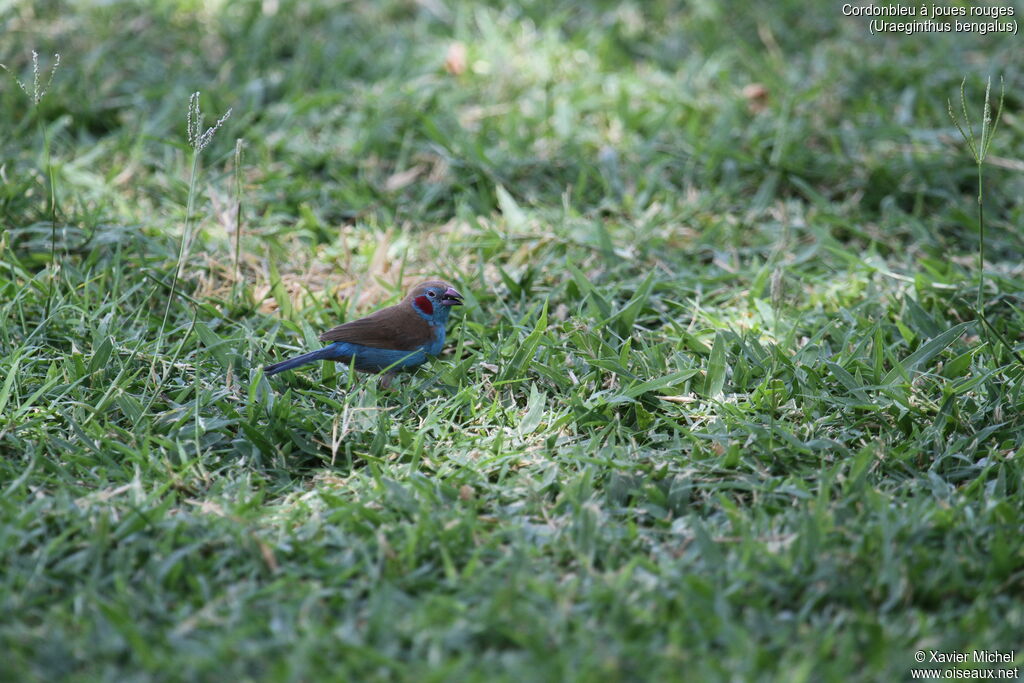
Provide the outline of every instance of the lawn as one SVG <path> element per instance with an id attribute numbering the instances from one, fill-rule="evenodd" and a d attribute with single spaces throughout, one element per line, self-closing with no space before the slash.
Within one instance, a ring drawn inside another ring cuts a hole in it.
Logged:
<path id="1" fill-rule="evenodd" d="M 994 31 L 871 34 L 868 17 L 844 17 L 839 3 L 620 2 L 417 0 L 336 3 L 325 0 L 99 2 L 0 3 L 0 562 L 0 680 L 821 681 L 910 680 L 916 653 L 1015 652 L 1012 663 L 949 665 L 1002 671 L 1024 661 L 1024 168 L 1020 37 Z M 318 346 L 317 333 L 397 301 L 412 281 L 439 276 L 457 284 L 467 304 L 455 310 L 445 354 L 390 387 L 324 362 L 267 379 L 261 366 Z M 981 138 L 988 79 L 991 122 Z"/>

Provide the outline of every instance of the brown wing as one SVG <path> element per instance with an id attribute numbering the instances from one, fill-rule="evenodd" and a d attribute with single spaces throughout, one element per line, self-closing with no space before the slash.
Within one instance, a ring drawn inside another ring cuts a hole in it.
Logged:
<path id="1" fill-rule="evenodd" d="M 354 343 L 373 348 L 378 348 L 411 351 L 431 341 L 432 337 L 430 325 L 404 302 L 397 305 L 382 309 L 366 317 L 340 325 L 321 334 L 319 339 L 324 342 L 333 342 L 340 341 Z"/>

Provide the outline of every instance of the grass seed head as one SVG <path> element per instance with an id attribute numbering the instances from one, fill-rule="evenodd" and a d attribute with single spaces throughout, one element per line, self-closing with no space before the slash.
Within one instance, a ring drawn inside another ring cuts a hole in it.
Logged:
<path id="1" fill-rule="evenodd" d="M 199 104 L 200 91 L 196 91 L 190 96 L 187 111 L 187 130 L 188 142 L 197 153 L 202 151 L 210 142 L 216 132 L 230 117 L 232 112 L 231 107 L 219 118 L 215 124 L 204 131 L 202 123 L 202 114 Z"/>
<path id="2" fill-rule="evenodd" d="M 51 65 L 50 72 L 45 85 L 40 85 L 40 75 L 39 56 L 37 51 L 32 50 L 32 71 L 33 75 L 31 91 L 24 81 L 15 77 L 15 80 L 19 87 L 33 103 L 37 107 L 47 92 L 60 65 L 60 54 L 55 52 L 53 64 Z M 0 68 L 8 71 L 6 65 L 0 64 Z"/>

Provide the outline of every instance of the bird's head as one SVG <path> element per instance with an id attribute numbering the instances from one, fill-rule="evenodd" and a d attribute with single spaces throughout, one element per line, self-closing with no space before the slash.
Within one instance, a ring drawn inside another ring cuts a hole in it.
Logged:
<path id="1" fill-rule="evenodd" d="M 425 318 L 434 322 L 446 323 L 451 306 L 461 305 L 463 297 L 453 286 L 446 282 L 437 280 L 431 280 L 419 284 L 410 292 L 407 299 L 418 313 Z"/>

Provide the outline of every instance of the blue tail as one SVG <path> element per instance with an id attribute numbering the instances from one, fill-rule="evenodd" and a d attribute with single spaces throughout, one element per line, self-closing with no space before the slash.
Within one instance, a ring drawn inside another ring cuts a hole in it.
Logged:
<path id="1" fill-rule="evenodd" d="M 334 359 L 338 357 L 338 353 L 334 343 L 321 349 L 303 354 L 287 360 L 270 365 L 264 367 L 265 376 L 269 376 L 304 365 L 321 360 Z"/>

